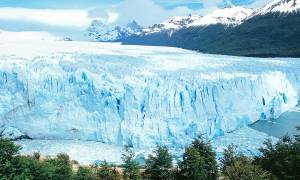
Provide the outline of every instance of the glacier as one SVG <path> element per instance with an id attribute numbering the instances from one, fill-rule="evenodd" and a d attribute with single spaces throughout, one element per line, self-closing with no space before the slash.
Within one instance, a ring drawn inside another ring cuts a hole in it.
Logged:
<path id="1" fill-rule="evenodd" d="M 300 92 L 300 59 L 292 58 L 254 58 L 211 55 L 170 47 L 128 46 L 115 43 L 74 42 L 39 40 L 29 41 L 0 41 L 0 132 L 12 137 L 24 136 L 39 140 L 69 140 L 94 141 L 114 145 L 128 145 L 135 148 L 146 148 L 153 147 L 157 144 L 163 144 L 175 148 L 183 148 L 194 138 L 201 134 L 208 139 L 217 138 L 235 130 L 242 128 L 260 119 L 276 118 L 289 109 L 293 108 L 298 104 Z"/>

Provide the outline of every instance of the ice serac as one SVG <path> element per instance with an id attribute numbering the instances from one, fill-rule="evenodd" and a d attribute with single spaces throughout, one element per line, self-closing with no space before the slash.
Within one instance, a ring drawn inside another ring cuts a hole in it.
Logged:
<path id="1" fill-rule="evenodd" d="M 34 139 L 74 139 L 98 141 L 110 144 L 125 145 L 136 147 L 150 147 L 160 143 L 175 147 L 182 147 L 193 138 L 201 134 L 209 138 L 219 136 L 249 124 L 259 119 L 275 118 L 288 109 L 294 107 L 298 103 L 300 91 L 300 59 L 284 59 L 276 58 L 268 59 L 222 56 L 207 55 L 180 49 L 163 47 L 123 46 L 118 44 L 78 42 L 40 42 L 1 43 L 0 56 L 0 129 L 10 129 Z"/>

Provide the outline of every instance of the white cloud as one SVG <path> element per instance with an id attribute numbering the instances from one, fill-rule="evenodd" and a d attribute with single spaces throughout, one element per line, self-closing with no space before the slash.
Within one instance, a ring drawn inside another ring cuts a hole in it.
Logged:
<path id="1" fill-rule="evenodd" d="M 23 21 L 37 24 L 41 24 L 54 27 L 58 27 L 84 29 L 88 27 L 93 19 L 99 19 L 108 24 L 119 24 L 124 25 L 130 21 L 135 20 L 142 25 L 146 26 L 161 22 L 173 16 L 179 16 L 191 14 L 197 14 L 204 15 L 218 8 L 218 5 L 224 1 L 222 0 L 192 0 L 188 2 L 202 3 L 204 7 L 197 10 L 193 10 L 183 6 L 179 6 L 173 9 L 166 9 L 164 8 L 153 0 L 125 0 L 117 4 L 109 5 L 98 8 L 88 10 L 84 9 L 73 10 L 63 9 L 65 10 L 45 9 L 37 9 L 15 8 L 0 8 L 0 20 L 11 21 Z M 269 0 L 256 0 L 247 7 L 260 7 L 267 3 Z M 182 3 L 187 2 L 184 0 L 177 0 L 176 3 Z"/>
<path id="2" fill-rule="evenodd" d="M 103 17 L 109 15 L 102 14 L 106 11 L 111 12 L 116 12 L 119 14 L 119 18 L 114 22 L 123 25 L 130 21 L 135 20 L 142 25 L 146 26 L 161 22 L 172 16 L 181 16 L 191 14 L 189 13 L 196 14 L 203 14 L 207 11 L 203 9 L 196 10 L 192 10 L 184 6 L 180 6 L 173 9 L 166 9 L 161 6 L 157 4 L 152 0 L 125 0 L 120 3 L 112 6 L 91 9 L 89 12 L 91 17 Z M 212 10 L 217 8 L 217 5 L 214 3 L 207 3 L 207 7 L 208 7 Z M 222 0 L 218 0 L 218 2 L 220 1 Z"/>
<path id="3" fill-rule="evenodd" d="M 167 9 L 165 8 L 154 0 L 122 0 L 120 3 L 102 6 L 91 9 L 62 9 L 58 10 L 52 9 L 37 9 L 15 8 L 0 8 L 0 27 L 10 31 L 36 31 L 34 30 L 45 31 L 62 34 L 65 36 L 73 36 L 76 32 L 77 36 L 83 35 L 93 19 L 100 19 L 105 23 L 111 25 L 124 25 L 133 20 L 136 20 L 140 25 L 147 26 L 159 23 L 173 16 L 184 16 L 190 14 L 195 14 L 204 15 L 218 9 L 218 5 L 224 1 L 222 0 L 191 0 L 188 2 L 198 3 L 202 3 L 203 7 L 197 10 L 193 10 L 183 6 L 178 6 L 172 9 Z M 261 7 L 268 2 L 273 0 L 256 0 L 251 4 L 248 7 L 256 8 Z M 177 0 L 171 3 L 184 4 L 185 0 Z"/>
<path id="4" fill-rule="evenodd" d="M 203 9 L 201 11 L 202 14 L 207 14 L 219 8 L 218 5 L 224 1 L 222 0 L 204 0 L 202 1 L 203 7 Z"/>
<path id="5" fill-rule="evenodd" d="M 88 14 L 87 10 L 63 10 L 37 9 L 15 8 L 0 8 L 0 20 L 13 21 L 24 21 L 34 23 L 38 23 L 50 26 L 65 27 L 82 28 L 86 28 L 90 23 L 92 19 L 88 16 Z"/>
<path id="6" fill-rule="evenodd" d="M 219 5 L 225 1 L 223 0 L 189 0 L 188 3 L 200 3 L 204 6 L 196 10 L 192 10 L 185 6 L 179 6 L 175 8 L 171 9 L 166 9 L 162 7 L 159 3 L 155 3 L 155 0 L 125 0 L 120 3 L 110 6 L 92 9 L 89 12 L 90 16 L 95 17 L 109 17 L 107 12 L 115 12 L 119 14 L 118 18 L 115 18 L 114 23 L 124 25 L 130 21 L 135 20 L 140 24 L 144 26 L 152 25 L 156 23 L 159 23 L 173 16 L 182 16 L 190 14 L 194 14 L 205 15 L 219 8 Z M 272 0 L 256 0 L 251 4 L 246 7 L 257 8 L 262 7 L 263 5 Z M 183 4 L 187 2 L 187 0 L 177 0 L 172 2 L 168 2 L 168 4 L 174 3 L 179 4 Z M 226 0 L 228 4 L 233 4 L 231 0 Z"/>
<path id="7" fill-rule="evenodd" d="M 117 12 L 109 11 L 106 13 L 108 14 L 108 18 L 106 20 L 107 25 L 108 24 L 112 24 L 116 22 L 119 18 L 119 14 Z"/>

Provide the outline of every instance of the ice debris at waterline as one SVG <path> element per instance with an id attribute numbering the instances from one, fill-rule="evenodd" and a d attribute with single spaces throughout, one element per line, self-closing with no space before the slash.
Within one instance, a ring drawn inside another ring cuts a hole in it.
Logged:
<path id="1" fill-rule="evenodd" d="M 82 140 L 95 141 L 117 145 L 127 145 L 137 148 L 153 147 L 157 144 L 165 144 L 171 147 L 179 148 L 183 147 L 199 134 L 209 138 L 217 137 L 247 125 L 259 119 L 275 118 L 288 109 L 295 107 L 299 100 L 300 88 L 300 59 L 272 58 L 268 59 L 209 55 L 175 48 L 163 47 L 127 46 L 111 43 L 36 41 L 26 42 L 0 42 L 0 122 L 1 132 L 17 137 L 21 135 L 35 139 L 74 140 Z M 13 130 L 12 135 L 6 130 Z"/>
<path id="2" fill-rule="evenodd" d="M 99 162 L 107 161 L 111 163 L 118 164 L 122 164 L 121 155 L 126 152 L 121 146 L 115 145 L 108 145 L 103 143 L 91 141 L 63 140 L 22 140 L 14 142 L 22 146 L 21 154 L 27 155 L 31 155 L 35 152 L 39 152 L 43 156 L 47 155 L 54 156 L 60 153 L 67 153 L 71 159 L 76 160 L 82 164 L 93 164 Z M 225 147 L 226 148 L 232 144 L 237 146 L 238 152 L 250 156 L 258 155 L 259 153 L 258 148 L 260 148 L 266 139 L 270 139 L 275 143 L 278 139 L 267 135 L 267 134 L 257 131 L 248 127 L 245 127 L 228 134 L 226 136 L 222 136 L 214 138 L 211 142 L 213 147 L 217 154 L 217 158 L 220 159 L 222 156 Z M 148 148 L 142 149 L 134 148 L 135 158 L 139 163 L 143 164 L 148 155 L 152 152 L 152 148 Z M 185 149 L 177 149 L 171 148 L 170 151 L 175 160 L 181 160 L 181 156 L 184 150 Z"/>

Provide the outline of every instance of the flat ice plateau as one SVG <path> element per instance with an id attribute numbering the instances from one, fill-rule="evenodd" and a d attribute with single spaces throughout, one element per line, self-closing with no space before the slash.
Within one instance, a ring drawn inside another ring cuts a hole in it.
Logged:
<path id="1" fill-rule="evenodd" d="M 209 139 L 215 139 L 228 133 L 246 126 L 260 119 L 277 118 L 284 112 L 294 107 L 298 104 L 300 92 L 300 59 L 290 58 L 256 58 L 236 57 L 204 54 L 176 48 L 165 47 L 127 46 L 113 43 L 69 42 L 48 40 L 20 41 L 0 41 L 0 132 L 4 136 L 15 138 L 22 136 L 40 140 L 68 140 L 95 141 L 107 144 L 120 146 L 127 145 L 137 148 L 150 148 L 158 144 L 163 144 L 179 150 L 200 134 Z"/>

